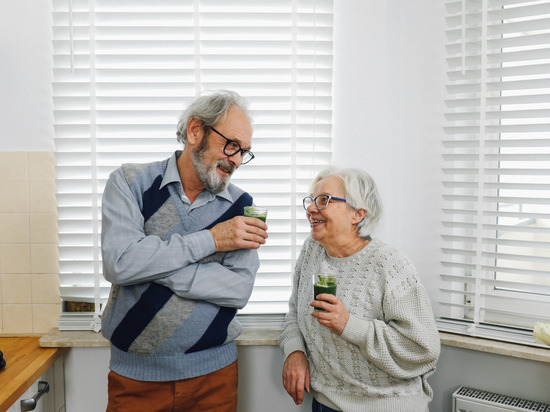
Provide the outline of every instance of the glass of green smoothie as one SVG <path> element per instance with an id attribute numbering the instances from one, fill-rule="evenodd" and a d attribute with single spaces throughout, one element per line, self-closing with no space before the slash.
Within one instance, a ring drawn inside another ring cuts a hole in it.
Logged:
<path id="1" fill-rule="evenodd" d="M 313 276 L 314 294 L 314 300 L 316 300 L 317 296 L 322 293 L 326 293 L 331 294 L 336 296 L 337 282 L 335 275 L 320 274 L 316 274 Z M 314 310 L 323 311 L 323 309 L 318 308 L 314 308 Z"/>
<path id="2" fill-rule="evenodd" d="M 244 216 L 257 218 L 265 222 L 266 222 L 267 214 L 267 209 L 255 206 L 246 206 L 244 209 Z"/>

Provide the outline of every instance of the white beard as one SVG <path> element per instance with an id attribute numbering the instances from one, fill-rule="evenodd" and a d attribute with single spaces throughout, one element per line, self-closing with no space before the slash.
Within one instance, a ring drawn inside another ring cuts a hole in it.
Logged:
<path id="1" fill-rule="evenodd" d="M 213 164 L 208 165 L 204 164 L 204 154 L 208 148 L 208 143 L 203 147 L 191 152 L 191 159 L 197 173 L 201 181 L 207 190 L 213 193 L 219 193 L 227 188 L 231 177 L 236 168 L 228 161 L 224 160 L 220 160 Z M 225 177 L 221 177 L 216 170 L 218 166 L 229 173 L 229 175 Z"/>

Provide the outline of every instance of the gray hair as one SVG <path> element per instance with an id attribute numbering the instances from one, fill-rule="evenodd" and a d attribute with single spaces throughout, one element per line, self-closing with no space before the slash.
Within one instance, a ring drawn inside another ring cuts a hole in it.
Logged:
<path id="1" fill-rule="evenodd" d="M 203 95 L 194 100 L 181 115 L 178 121 L 176 135 L 179 142 L 187 144 L 187 123 L 192 118 L 197 118 L 202 122 L 205 129 L 214 126 L 220 119 L 226 115 L 230 107 L 235 106 L 239 108 L 248 118 L 252 124 L 251 114 L 248 109 L 248 104 L 247 100 L 234 91 L 226 90 L 222 90 Z"/>
<path id="2" fill-rule="evenodd" d="M 357 168 L 339 168 L 334 166 L 330 166 L 321 171 L 315 178 L 311 185 L 311 192 L 316 184 L 325 178 L 333 176 L 337 177 L 342 181 L 348 206 L 355 210 L 362 209 L 366 210 L 366 214 L 362 221 L 357 224 L 359 237 L 365 238 L 369 237 L 377 225 L 381 217 L 383 209 L 383 205 L 374 180 L 367 172 Z"/>

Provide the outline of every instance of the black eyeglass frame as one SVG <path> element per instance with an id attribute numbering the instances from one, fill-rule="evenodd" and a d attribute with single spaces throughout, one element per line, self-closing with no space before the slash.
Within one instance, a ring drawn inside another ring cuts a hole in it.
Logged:
<path id="1" fill-rule="evenodd" d="M 303 198 L 303 206 L 306 211 L 310 204 L 311 206 L 314 202 L 318 210 L 322 210 L 326 208 L 329 204 L 331 200 L 341 201 L 342 202 L 347 203 L 347 199 L 341 198 L 326 194 L 320 194 L 315 197 L 315 198 L 311 196 L 307 196 Z M 318 206 L 317 199 L 322 196 L 326 197 L 328 198 L 325 205 L 322 207 Z M 311 199 L 311 203 L 310 202 L 307 206 L 306 203 L 307 199 Z"/>
<path id="2" fill-rule="evenodd" d="M 226 143 L 223 150 L 226 156 L 231 157 L 237 154 L 237 153 L 241 153 L 241 166 L 248 163 L 255 158 L 255 155 L 250 151 L 242 148 L 238 142 L 234 140 L 229 139 L 222 134 L 213 127 L 209 126 L 211 130 L 226 140 Z M 237 145 L 238 149 L 232 153 L 228 152 L 227 149 L 230 144 Z M 250 156 L 250 159 L 245 160 L 245 156 Z"/>

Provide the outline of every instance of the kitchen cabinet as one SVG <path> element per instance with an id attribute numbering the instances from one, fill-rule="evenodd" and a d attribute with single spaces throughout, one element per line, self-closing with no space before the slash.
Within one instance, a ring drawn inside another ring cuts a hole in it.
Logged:
<path id="1" fill-rule="evenodd" d="M 63 357 L 68 348 L 40 348 L 38 337 L 0 337 L 0 346 L 7 364 L 5 368 L 0 371 L 0 411 L 21 412 L 20 400 L 31 398 L 38 392 L 39 381 L 47 381 L 50 387 L 49 391 L 40 398 L 34 410 L 40 412 L 63 412 L 65 408 Z"/>
<path id="2" fill-rule="evenodd" d="M 38 379 L 30 387 L 6 412 L 21 412 L 27 410 L 22 407 L 21 401 L 31 401 L 39 392 L 47 383 L 48 391 L 38 398 L 33 412 L 65 412 L 64 372 L 63 358 L 60 358 Z"/>

